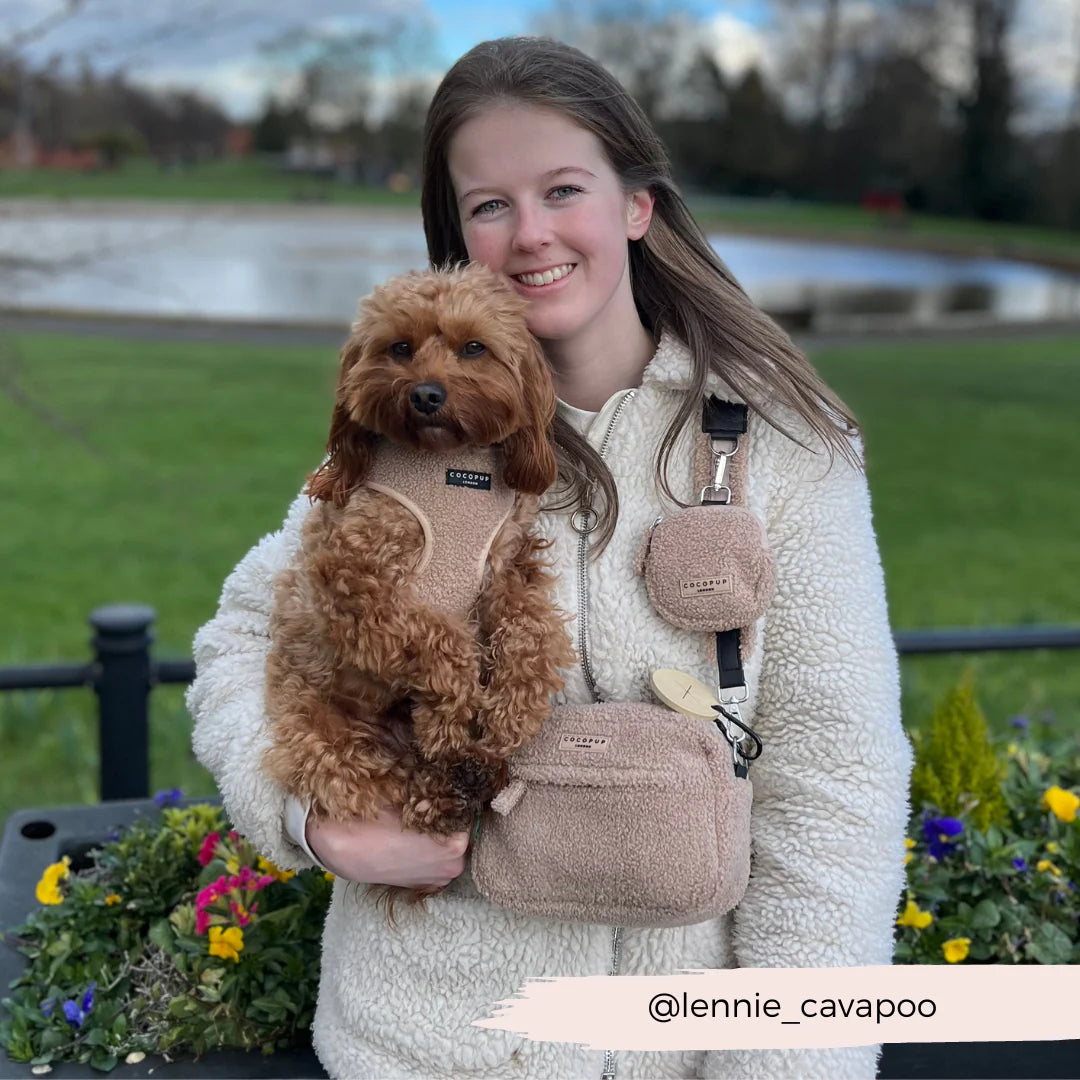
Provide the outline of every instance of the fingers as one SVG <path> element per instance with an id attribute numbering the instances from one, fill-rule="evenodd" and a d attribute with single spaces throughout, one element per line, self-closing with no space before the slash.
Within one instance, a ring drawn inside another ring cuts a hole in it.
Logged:
<path id="1" fill-rule="evenodd" d="M 320 862 L 338 876 L 353 881 L 411 887 L 429 885 L 443 888 L 463 872 L 471 833 L 463 831 L 444 836 L 404 831 L 398 811 L 388 807 L 376 821 L 355 821 L 340 823 L 321 821 L 308 823 L 308 841 Z"/>

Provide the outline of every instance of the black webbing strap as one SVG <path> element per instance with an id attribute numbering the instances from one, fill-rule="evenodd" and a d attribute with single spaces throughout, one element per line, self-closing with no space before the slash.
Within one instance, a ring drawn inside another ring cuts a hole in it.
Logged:
<path id="1" fill-rule="evenodd" d="M 744 404 L 722 401 L 712 394 L 703 405 L 702 431 L 713 438 L 732 438 L 746 433 L 748 424 L 748 407 Z"/>
<path id="2" fill-rule="evenodd" d="M 712 394 L 703 406 L 702 431 L 711 438 L 732 439 L 746 433 L 748 424 L 748 407 L 744 404 L 722 401 Z M 745 679 L 739 656 L 739 629 L 716 632 L 716 646 L 718 667 L 719 687 L 726 688 L 745 685 Z"/>

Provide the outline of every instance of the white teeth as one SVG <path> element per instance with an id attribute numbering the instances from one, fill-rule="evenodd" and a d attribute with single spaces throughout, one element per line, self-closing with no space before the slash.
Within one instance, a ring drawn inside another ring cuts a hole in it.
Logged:
<path id="1" fill-rule="evenodd" d="M 567 264 L 539 274 L 533 274 L 515 275 L 516 279 L 525 284 L 536 286 L 547 285 L 566 276 L 573 269 L 575 264 Z"/>

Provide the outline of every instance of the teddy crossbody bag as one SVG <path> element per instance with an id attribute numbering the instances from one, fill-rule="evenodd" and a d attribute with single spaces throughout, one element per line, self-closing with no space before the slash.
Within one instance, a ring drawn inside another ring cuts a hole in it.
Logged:
<path id="1" fill-rule="evenodd" d="M 737 905 L 746 888 L 750 865 L 751 761 L 761 753 L 760 739 L 742 722 L 738 705 L 747 699 L 741 664 L 752 647 L 750 630 L 771 599 L 774 581 L 773 562 L 760 521 L 744 507 L 747 407 L 711 400 L 705 404 L 696 472 L 700 483 L 700 503 L 653 522 L 635 561 L 657 614 L 677 627 L 716 634 L 719 705 L 700 683 L 683 694 L 662 672 L 653 677 L 657 695 L 685 711 L 646 701 L 556 706 L 540 733 L 510 759 L 510 781 L 482 815 L 471 857 L 471 874 L 478 891 L 491 901 L 519 913 L 609 925 L 655 927 L 686 925 L 717 917 Z M 686 713 L 688 699 L 697 698 L 697 713 Z"/>

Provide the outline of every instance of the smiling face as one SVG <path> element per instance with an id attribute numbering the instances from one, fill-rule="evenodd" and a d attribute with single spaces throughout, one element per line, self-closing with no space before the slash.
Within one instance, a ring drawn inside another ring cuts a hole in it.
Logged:
<path id="1" fill-rule="evenodd" d="M 509 275 L 519 293 L 528 300 L 527 326 L 538 339 L 565 347 L 577 342 L 611 345 L 626 336 L 629 327 L 641 329 L 631 290 L 627 241 L 639 239 L 647 229 L 653 201 L 647 190 L 626 195 L 596 136 L 556 110 L 530 106 L 491 106 L 461 125 L 450 142 L 448 162 L 459 211 L 462 234 L 470 259 Z"/>

